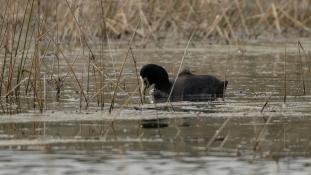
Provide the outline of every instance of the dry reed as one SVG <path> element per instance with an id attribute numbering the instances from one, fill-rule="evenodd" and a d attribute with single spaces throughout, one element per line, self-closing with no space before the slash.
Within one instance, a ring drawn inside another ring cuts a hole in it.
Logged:
<path id="1" fill-rule="evenodd" d="M 134 32 L 138 20 L 142 19 L 142 24 L 140 29 L 136 34 L 143 39 L 142 43 L 160 40 L 164 38 L 186 39 L 191 31 L 195 28 L 200 39 L 213 38 L 218 38 L 226 40 L 236 40 L 237 36 L 256 37 L 261 35 L 270 37 L 270 33 L 281 35 L 291 32 L 303 35 L 310 35 L 311 29 L 311 12 L 309 8 L 311 4 L 311 0 L 303 0 L 298 3 L 294 0 L 286 1 L 276 1 L 258 0 L 254 1 L 239 0 L 231 1 L 227 0 L 223 1 L 206 1 L 202 0 L 190 1 L 176 1 L 170 0 L 165 3 L 159 0 L 148 1 L 144 2 L 136 0 L 122 1 L 109 0 L 73 1 L 66 0 L 62 1 L 58 0 L 55 7 L 55 1 L 41 1 L 40 6 L 45 10 L 43 14 L 51 27 L 57 24 L 59 39 L 71 39 L 75 41 L 82 41 L 85 46 L 91 51 L 90 46 L 87 41 L 102 36 L 103 31 L 114 38 L 125 37 Z M 14 1 L 18 10 L 16 21 L 21 24 L 25 15 L 22 15 L 28 7 L 28 1 L 25 0 L 21 2 Z M 3 5 L 0 9 L 6 14 L 7 5 Z M 9 0 L 1 0 L 1 4 L 7 4 Z M 54 13 L 58 13 L 56 19 Z M 5 29 L 4 24 L 0 28 Z"/>
<path id="2" fill-rule="evenodd" d="M 303 90 L 303 95 L 306 95 L 306 88 L 305 77 L 304 73 L 303 60 L 301 54 L 301 50 L 302 50 L 304 54 L 305 60 L 307 60 L 308 56 L 308 55 L 305 50 L 300 41 L 297 42 L 298 47 L 299 57 L 300 64 L 299 65 L 299 69 L 301 78 L 300 78 L 302 82 L 301 82 Z M 310 70 L 311 66 L 309 65 L 308 64 L 309 68 L 309 72 L 310 74 Z"/>
<path id="3" fill-rule="evenodd" d="M 115 81 L 107 80 L 104 70 L 105 60 L 104 48 L 109 47 L 109 53 L 112 60 L 113 71 L 115 72 L 115 64 L 110 45 L 110 40 L 130 40 L 127 56 L 131 53 L 134 63 L 136 76 L 138 76 L 137 65 L 131 46 L 133 35 L 140 37 L 141 42 L 136 44 L 146 45 L 151 42 L 166 40 L 175 41 L 188 39 L 189 35 L 196 40 L 211 40 L 224 41 L 228 43 L 237 43 L 239 39 L 277 36 L 287 36 L 291 34 L 298 36 L 311 36 L 311 13 L 310 8 L 311 0 L 301 0 L 298 4 L 295 0 L 285 1 L 271 1 L 261 0 L 251 1 L 241 0 L 207 1 L 203 0 L 189 1 L 181 1 L 169 0 L 165 3 L 159 0 L 146 1 L 130 0 L 126 1 L 104 0 L 77 1 L 69 0 L 44 1 L 36 0 L 0 0 L 0 49 L 2 54 L 0 60 L 0 103 L 2 111 L 10 111 L 16 103 L 18 109 L 22 107 L 21 98 L 32 96 L 32 105 L 41 110 L 46 106 L 49 85 L 47 76 L 53 79 L 58 101 L 59 101 L 62 88 L 68 74 L 72 75 L 77 87 L 75 88 L 88 108 L 89 101 L 96 99 L 97 103 L 103 109 L 105 101 L 105 88 L 109 88 L 109 83 L 114 86 L 110 109 L 112 111 L 122 75 L 122 67 Z M 87 85 L 83 86 L 75 68 L 76 58 L 73 62 L 64 52 L 61 43 L 80 43 L 82 47 L 86 47 L 89 53 L 88 62 L 88 70 L 82 73 L 87 77 Z M 51 48 L 56 62 L 48 74 L 45 69 L 42 65 Z M 90 43 L 101 41 L 100 59 L 96 60 L 94 52 Z M 301 50 L 306 59 L 308 56 L 300 42 L 298 42 L 299 56 L 301 67 L 302 61 Z M 303 72 L 304 68 L 300 67 L 303 90 L 305 95 L 306 87 Z M 91 81 L 95 82 L 95 93 L 90 94 Z M 60 70 L 63 65 L 68 73 L 63 78 Z M 286 74 L 284 69 L 284 79 L 286 85 Z"/>
<path id="4" fill-rule="evenodd" d="M 284 69 L 283 67 L 284 75 L 284 83 L 283 85 L 284 89 L 284 93 L 283 100 L 284 104 L 286 103 L 287 95 L 287 75 L 286 71 L 287 67 L 286 68 L 287 64 L 286 66 L 287 59 L 286 61 L 287 57 L 287 52 L 285 47 L 284 56 Z"/>
<path id="5" fill-rule="evenodd" d="M 136 32 L 140 24 L 140 20 L 137 24 L 136 29 L 132 35 L 131 39 L 130 39 L 128 44 L 128 48 L 125 58 L 124 56 L 124 60 L 120 69 L 117 80 L 116 85 L 115 85 L 112 97 L 110 104 L 109 113 L 111 113 L 114 107 L 114 104 L 116 96 L 117 90 L 119 86 L 120 81 L 123 71 L 124 67 L 128 57 L 131 50 L 131 45 L 136 35 Z"/>

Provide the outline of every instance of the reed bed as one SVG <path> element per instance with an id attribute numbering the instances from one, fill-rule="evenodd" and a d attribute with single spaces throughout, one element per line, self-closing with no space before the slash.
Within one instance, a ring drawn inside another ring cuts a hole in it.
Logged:
<path id="1" fill-rule="evenodd" d="M 227 41 L 237 40 L 242 37 L 253 38 L 264 36 L 270 37 L 271 33 L 276 36 L 281 35 L 288 36 L 292 34 L 296 36 L 309 36 L 311 31 L 311 0 L 305 0 L 298 1 L 292 0 L 279 0 L 275 1 L 261 0 L 250 1 L 244 0 L 225 0 L 221 1 L 213 0 L 209 1 L 203 0 L 191 0 L 187 1 L 175 0 L 169 0 L 164 3 L 160 0 L 143 1 L 139 0 L 129 0 L 125 1 L 111 0 L 92 0 L 88 1 L 76 0 L 57 0 L 55 1 L 41 1 L 35 8 L 41 9 L 40 19 L 46 21 L 47 25 L 46 30 L 56 31 L 55 28 L 57 27 L 58 36 L 60 40 L 84 42 L 88 48 L 86 42 L 91 39 L 97 39 L 103 37 L 103 32 L 108 34 L 111 38 L 118 38 L 126 36 L 130 37 L 134 31 L 137 23 L 141 20 L 141 25 L 137 32 L 138 36 L 142 37 L 146 41 L 157 41 L 165 38 L 184 39 L 188 39 L 190 34 L 195 31 L 196 39 L 205 39 L 210 38 L 223 39 Z M 29 11 L 25 11 L 29 6 L 29 1 L 25 0 L 19 1 L 9 0 L 1 0 L 2 7 L 0 7 L 1 13 L 1 29 L 2 35 L 6 25 L 4 23 L 9 21 L 8 13 L 13 5 L 16 9 L 14 21 L 8 22 L 20 27 L 25 19 L 25 12 L 29 13 Z"/>
<path id="2" fill-rule="evenodd" d="M 221 1 L 191 0 L 187 1 L 175 0 L 162 1 L 158 0 L 143 1 L 139 0 L 128 0 L 124 1 L 112 0 L 57 0 L 53 1 L 27 0 L 0 0 L 0 55 L 0 111 L 8 113 L 21 111 L 21 106 L 28 105 L 41 111 L 46 108 L 47 96 L 52 96 L 46 92 L 48 88 L 54 88 L 56 101 L 59 101 L 63 85 L 67 78 L 71 76 L 74 89 L 80 98 L 80 108 L 88 108 L 90 101 L 97 101 L 97 105 L 103 109 L 105 101 L 111 99 L 111 112 L 115 99 L 116 91 L 123 90 L 120 81 L 124 80 L 121 69 L 114 81 L 107 81 L 107 73 L 105 67 L 105 48 L 110 48 L 108 39 L 123 41 L 131 40 L 126 58 L 131 55 L 133 59 L 136 75 L 137 71 L 136 63 L 132 49 L 132 37 L 135 33 L 135 40 L 140 40 L 143 46 L 161 41 L 183 41 L 189 39 L 190 34 L 193 41 L 202 40 L 212 40 L 234 44 L 244 39 L 255 39 L 269 37 L 293 37 L 310 36 L 311 32 L 311 0 L 280 0 L 276 1 L 260 0 L 251 1 L 243 0 L 225 0 Z M 88 64 L 83 71 L 76 69 L 76 60 L 69 59 L 64 50 L 66 45 L 73 45 L 82 49 L 84 58 L 88 59 Z M 41 60 L 51 54 L 54 59 L 52 65 L 45 65 Z M 101 53 L 96 55 L 92 47 L 92 43 L 100 43 Z M 31 99 L 31 103 L 21 101 L 21 96 Z M 61 65 L 65 65 L 65 75 L 60 74 Z M 105 98 L 105 92 L 113 92 L 110 98 Z M 300 50 L 305 51 L 300 43 L 299 48 L 299 57 L 302 58 Z M 94 93 L 90 93 L 90 88 L 94 89 Z M 91 86 L 92 81 L 95 85 Z"/>

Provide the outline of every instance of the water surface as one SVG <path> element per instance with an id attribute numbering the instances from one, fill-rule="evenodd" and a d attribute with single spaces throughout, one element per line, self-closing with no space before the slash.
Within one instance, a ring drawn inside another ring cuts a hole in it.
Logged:
<path id="1" fill-rule="evenodd" d="M 299 57 L 296 42 L 288 42 L 284 44 L 276 43 L 252 44 L 235 46 L 219 45 L 210 45 L 206 43 L 197 43 L 190 47 L 182 66 L 189 68 L 196 74 L 212 74 L 229 82 L 225 100 L 220 99 L 213 102 L 178 102 L 170 104 L 147 104 L 141 105 L 137 87 L 136 71 L 131 56 L 126 62 L 117 93 L 115 107 L 110 115 L 108 111 L 115 83 L 126 52 L 126 47 L 115 45 L 112 50 L 106 49 L 102 56 L 100 51 L 96 51 L 97 63 L 103 62 L 105 75 L 104 86 L 104 106 L 98 105 L 98 82 L 91 73 L 88 80 L 88 55 L 77 49 L 69 49 L 64 53 L 73 64 L 76 75 L 82 84 L 89 100 L 88 109 L 80 93 L 75 80 L 69 72 L 64 60 L 60 61 L 59 73 L 55 71 L 55 57 L 47 56 L 42 59 L 42 71 L 46 76 L 46 102 L 43 114 L 33 108 L 31 96 L 23 99 L 22 113 L 14 114 L 2 113 L 0 123 L 0 174 L 161 174 L 309 174 L 311 162 L 310 156 L 311 150 L 309 129 L 311 125 L 310 71 L 309 73 L 310 57 Z M 184 52 L 185 44 L 176 45 L 159 48 L 133 49 L 138 68 L 147 63 L 156 63 L 165 67 L 172 78 L 176 74 Z M 60 98 L 56 98 L 56 90 L 51 77 L 61 76 L 63 82 Z M 311 50 L 309 41 L 303 41 L 307 53 Z"/>

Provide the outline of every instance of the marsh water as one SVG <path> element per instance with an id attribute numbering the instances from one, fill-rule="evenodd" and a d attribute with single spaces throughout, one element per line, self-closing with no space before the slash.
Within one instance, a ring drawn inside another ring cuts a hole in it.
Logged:
<path id="1" fill-rule="evenodd" d="M 303 53 L 299 55 L 296 41 L 281 41 L 283 42 L 252 43 L 236 45 L 221 45 L 195 42 L 188 48 L 182 65 L 197 74 L 210 74 L 229 81 L 225 99 L 209 102 L 180 102 L 157 104 L 141 104 L 137 86 L 135 66 L 131 57 L 126 60 L 116 97 L 115 107 L 110 115 L 108 110 L 116 81 L 128 47 L 116 44 L 102 52 L 96 51 L 96 58 L 106 55 L 101 60 L 105 68 L 104 107 L 98 106 L 96 95 L 96 81 L 88 69 L 88 53 L 73 47 L 63 52 L 72 64 L 76 75 L 84 87 L 89 99 L 88 109 L 81 97 L 74 78 L 68 70 L 68 66 L 62 59 L 56 75 L 62 77 L 63 83 L 60 98 L 56 101 L 54 84 L 49 82 L 49 78 L 55 75 L 55 57 L 46 53 L 42 59 L 42 73 L 46 82 L 46 100 L 44 112 L 34 109 L 30 98 L 23 99 L 20 113 L 0 114 L 0 174 L 259 174 L 311 174 L 311 137 L 310 133 L 311 123 L 311 77 L 310 70 L 311 58 Z M 139 68 L 146 63 L 155 63 L 166 67 L 171 78 L 176 75 L 186 47 L 186 43 L 132 49 Z M 310 55 L 311 45 L 310 41 L 302 40 L 306 54 Z"/>

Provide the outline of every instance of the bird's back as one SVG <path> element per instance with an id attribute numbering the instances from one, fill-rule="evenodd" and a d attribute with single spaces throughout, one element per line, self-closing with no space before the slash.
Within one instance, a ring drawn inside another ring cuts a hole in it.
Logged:
<path id="1" fill-rule="evenodd" d="M 222 97 L 223 91 L 226 86 L 227 82 L 220 81 L 220 80 L 213 76 L 207 75 L 195 75 L 191 73 L 187 74 L 183 74 L 179 76 L 174 87 L 174 89 L 172 95 L 172 101 L 177 101 L 181 100 L 188 101 L 203 101 L 214 100 L 219 97 Z"/>
<path id="2" fill-rule="evenodd" d="M 184 70 L 179 74 L 174 87 L 173 86 L 175 78 L 169 80 L 170 88 L 165 91 L 161 90 L 155 88 L 151 93 L 152 101 L 155 102 L 164 102 L 168 101 L 169 94 L 172 87 L 173 87 L 173 90 L 170 97 L 170 101 L 209 101 L 217 99 L 215 98 L 223 97 L 224 89 L 226 89 L 228 81 L 222 81 L 213 76 L 207 75 L 197 75 L 193 74 L 188 70 Z"/>

